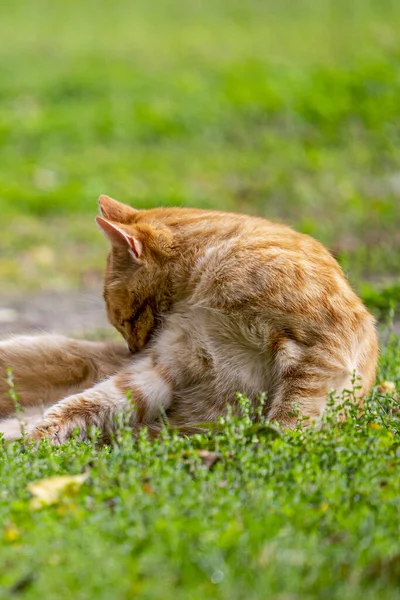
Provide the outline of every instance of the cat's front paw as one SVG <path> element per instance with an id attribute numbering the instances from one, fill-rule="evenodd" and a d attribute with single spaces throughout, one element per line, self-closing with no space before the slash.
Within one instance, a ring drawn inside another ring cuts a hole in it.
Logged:
<path id="1" fill-rule="evenodd" d="M 62 442 L 59 436 L 60 430 L 60 426 L 54 423 L 50 420 L 45 419 L 36 426 L 33 430 L 31 434 L 31 439 L 36 442 L 39 442 L 43 439 L 49 439 L 54 445 L 61 444 Z"/>
<path id="2" fill-rule="evenodd" d="M 43 439 L 48 439 L 52 445 L 59 445 L 65 443 L 70 438 L 74 436 L 81 440 L 86 439 L 86 428 L 83 422 L 76 422 L 76 421 L 59 414 L 54 414 L 48 413 L 45 417 L 34 429 L 31 435 L 31 439 L 36 442 L 39 442 Z"/>

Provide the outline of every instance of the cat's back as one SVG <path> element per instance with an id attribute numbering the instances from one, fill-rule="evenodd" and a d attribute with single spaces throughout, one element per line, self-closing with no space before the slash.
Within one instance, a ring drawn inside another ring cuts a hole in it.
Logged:
<path id="1" fill-rule="evenodd" d="M 218 288 L 218 292 L 224 291 L 223 297 L 234 299 L 230 291 L 237 290 L 237 302 L 253 300 L 268 301 L 265 295 L 277 297 L 281 296 L 288 311 L 299 293 L 304 294 L 310 299 L 316 295 L 340 293 L 346 297 L 355 296 L 336 260 L 322 244 L 310 236 L 297 232 L 287 225 L 270 221 L 262 218 L 232 213 L 225 213 L 214 211 L 185 210 L 183 215 L 177 214 L 182 220 L 176 220 L 174 225 L 177 229 L 182 256 L 195 255 L 193 274 L 197 280 L 201 277 L 203 283 L 208 282 Z"/>
<path id="2" fill-rule="evenodd" d="M 219 320 L 228 319 L 254 338 L 260 333 L 260 339 L 274 331 L 310 345 L 333 342 L 344 347 L 356 344 L 365 337 L 375 337 L 374 321 L 349 284 L 339 264 L 322 244 L 310 236 L 297 232 L 285 225 L 260 218 L 226 213 L 211 213 L 211 217 L 204 213 L 198 213 L 192 223 L 191 234 L 184 238 L 190 248 L 197 247 L 198 255 L 192 270 L 193 291 L 190 302 L 192 306 L 205 307 L 214 315 L 208 317 L 216 328 Z"/>
<path id="3" fill-rule="evenodd" d="M 315 327 L 356 327 L 358 321 L 368 320 L 373 322 L 361 301 L 351 288 L 339 264 L 322 244 L 310 236 L 297 232 L 287 225 L 270 221 L 263 218 L 235 213 L 173 207 L 153 209 L 145 212 L 147 220 L 161 220 L 174 232 L 177 254 L 181 257 L 182 271 L 188 274 L 191 305 L 207 306 L 230 314 L 268 315 L 269 320 L 275 318 Z"/>

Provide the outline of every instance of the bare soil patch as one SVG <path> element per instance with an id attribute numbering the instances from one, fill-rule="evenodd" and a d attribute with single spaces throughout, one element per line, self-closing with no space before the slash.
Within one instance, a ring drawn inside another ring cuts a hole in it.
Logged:
<path id="1" fill-rule="evenodd" d="M 101 285 L 87 289 L 68 291 L 43 291 L 32 294 L 28 293 L 16 295 L 2 295 L 0 299 L 0 338 L 11 334 L 48 332 L 53 333 L 62 333 L 80 336 L 87 332 L 98 331 L 107 328 L 111 329 L 107 321 L 104 303 L 102 298 Z"/>

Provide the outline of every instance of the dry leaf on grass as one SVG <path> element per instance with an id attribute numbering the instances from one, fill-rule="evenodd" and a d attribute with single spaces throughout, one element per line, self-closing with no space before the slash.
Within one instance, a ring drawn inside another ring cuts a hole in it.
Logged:
<path id="1" fill-rule="evenodd" d="M 396 386 L 395 382 L 391 381 L 382 381 L 378 388 L 381 393 L 390 395 L 394 393 L 396 389 Z"/>
<path id="2" fill-rule="evenodd" d="M 215 452 L 210 451 L 206 450 L 200 450 L 199 449 L 198 454 L 202 461 L 205 466 L 210 469 L 218 462 L 221 460 L 221 455 Z"/>
<path id="3" fill-rule="evenodd" d="M 68 476 L 70 475 L 49 477 L 32 483 L 28 485 L 28 490 L 32 495 L 33 497 L 30 503 L 30 508 L 33 510 L 37 510 L 45 506 L 56 504 L 64 497 L 75 495 L 84 482 L 88 479 L 90 473 L 83 473 L 83 474 Z"/>

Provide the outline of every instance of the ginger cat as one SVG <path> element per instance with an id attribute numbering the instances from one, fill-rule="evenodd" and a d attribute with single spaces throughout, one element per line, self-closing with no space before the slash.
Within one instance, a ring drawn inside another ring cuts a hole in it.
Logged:
<path id="1" fill-rule="evenodd" d="M 180 208 L 134 209 L 102 195 L 99 200 L 101 215 L 96 222 L 112 245 L 106 268 L 104 296 L 110 321 L 122 335 L 127 344 L 85 342 L 49 335 L 29 337 L 23 336 L 0 342 L 0 418 L 9 417 L 15 407 L 7 395 L 6 368 L 11 366 L 20 403 L 24 407 L 51 405 L 33 433 L 33 438 L 49 437 L 53 443 L 62 443 L 79 428 L 79 437 L 84 440 L 89 426 L 97 426 L 107 438 L 114 428 L 118 412 L 129 411 L 133 430 L 144 424 L 156 432 L 160 425 L 160 410 L 166 415 L 171 425 L 186 428 L 203 421 L 214 421 L 225 412 L 228 403 L 237 411 L 237 391 L 245 394 L 255 403 L 260 393 L 266 392 L 265 415 L 283 426 L 294 427 L 293 402 L 310 421 L 320 417 L 330 391 L 351 389 L 354 372 L 360 380 L 360 401 L 374 382 L 378 350 L 374 320 L 349 286 L 339 265 L 320 243 L 283 225 L 244 215 Z"/>

